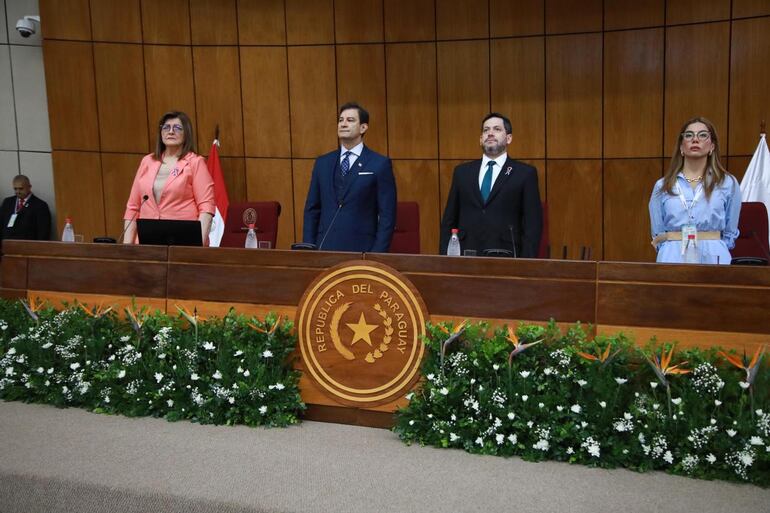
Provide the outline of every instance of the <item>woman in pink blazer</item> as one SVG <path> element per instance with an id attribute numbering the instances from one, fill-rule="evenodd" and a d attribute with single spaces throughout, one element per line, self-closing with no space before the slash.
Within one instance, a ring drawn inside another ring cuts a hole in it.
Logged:
<path id="1" fill-rule="evenodd" d="M 215 208 L 214 184 L 204 158 L 194 152 L 194 135 L 189 117 L 184 112 L 169 112 L 163 115 L 159 123 L 158 134 L 155 152 L 145 156 L 142 160 L 137 171 L 127 203 L 124 215 L 124 243 L 136 243 L 137 239 L 135 219 L 200 220 L 203 244 L 208 246 L 208 237 Z"/>

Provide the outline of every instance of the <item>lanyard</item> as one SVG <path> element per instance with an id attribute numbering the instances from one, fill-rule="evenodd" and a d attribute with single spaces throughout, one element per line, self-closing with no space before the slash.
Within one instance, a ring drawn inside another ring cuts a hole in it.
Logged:
<path id="1" fill-rule="evenodd" d="M 687 213 L 689 222 L 692 222 L 693 220 L 692 210 L 696 203 L 700 198 L 703 191 L 703 187 L 702 183 L 699 183 L 694 196 L 692 202 L 688 205 L 681 188 L 681 184 L 676 184 L 679 192 L 678 196 L 683 206 Z"/>

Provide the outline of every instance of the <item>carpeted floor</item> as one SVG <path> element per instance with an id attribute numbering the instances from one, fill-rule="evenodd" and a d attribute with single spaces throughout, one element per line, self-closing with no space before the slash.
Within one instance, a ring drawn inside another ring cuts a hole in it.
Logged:
<path id="1" fill-rule="evenodd" d="M 98 415 L 75 409 L 58 409 L 47 406 L 0 402 L 0 513 L 35 512 L 185 512 L 335 512 L 557 512 L 580 513 L 613 512 L 762 513 L 770 511 L 770 490 L 744 485 L 701 481 L 656 473 L 640 474 L 623 470 L 608 471 L 558 463 L 529 463 L 516 459 L 473 456 L 460 451 L 406 446 L 386 430 L 311 422 L 287 429 L 260 429 L 207 426 L 147 418 L 136 419 Z"/>

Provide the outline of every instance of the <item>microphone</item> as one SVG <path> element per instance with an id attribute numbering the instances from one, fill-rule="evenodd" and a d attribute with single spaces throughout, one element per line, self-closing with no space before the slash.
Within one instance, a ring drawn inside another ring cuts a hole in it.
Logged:
<path id="1" fill-rule="evenodd" d="M 509 224 L 508 226 L 511 237 L 513 253 L 513 258 L 517 258 L 517 253 L 515 243 L 514 232 L 514 228 L 512 224 Z"/>
<path id="2" fill-rule="evenodd" d="M 344 204 L 340 203 L 337 210 L 334 215 L 319 245 L 318 246 L 318 250 L 322 250 L 323 245 L 327 237 L 331 231 L 338 215 L 343 205 Z"/>
<path id="3" fill-rule="evenodd" d="M 129 221 L 124 227 L 120 235 L 118 240 L 122 241 L 125 234 L 127 230 L 135 220 L 139 213 L 143 204 L 150 198 L 146 193 L 142 198 L 138 210 L 134 214 Z M 95 237 L 94 242 L 99 243 L 116 243 L 117 241 L 109 237 L 101 237 L 96 239 Z"/>

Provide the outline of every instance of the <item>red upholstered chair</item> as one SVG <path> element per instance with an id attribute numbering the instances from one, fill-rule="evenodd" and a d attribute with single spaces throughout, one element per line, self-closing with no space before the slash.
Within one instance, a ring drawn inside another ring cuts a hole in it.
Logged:
<path id="1" fill-rule="evenodd" d="M 397 207 L 396 223 L 390 247 L 390 253 L 420 254 L 420 231 L 419 206 L 417 202 L 398 202 Z"/>
<path id="2" fill-rule="evenodd" d="M 541 238 L 538 250 L 537 258 L 550 258 L 549 231 L 548 212 L 547 203 L 543 201 L 542 206 L 542 231 Z"/>
<path id="3" fill-rule="evenodd" d="M 248 224 L 252 222 L 255 224 L 255 229 L 258 241 L 271 241 L 271 248 L 276 248 L 278 221 L 281 210 L 280 204 L 274 200 L 264 202 L 250 202 L 230 204 L 228 208 L 223 235 L 219 247 L 244 247 L 245 239 L 248 229 Z"/>
<path id="4" fill-rule="evenodd" d="M 741 259 L 749 258 L 764 259 L 770 262 L 770 246 L 768 240 L 768 216 L 766 206 L 761 202 L 742 202 L 739 223 L 740 238 L 736 239 L 735 246 L 731 253 L 734 263 L 739 263 Z M 738 262 L 734 261 L 738 258 Z"/>

